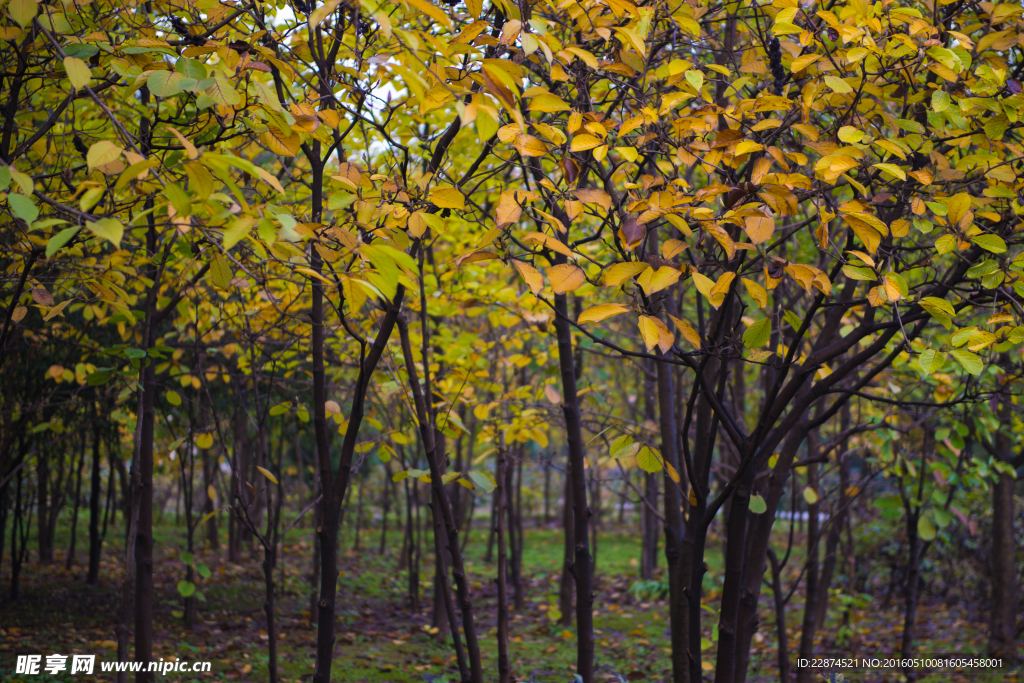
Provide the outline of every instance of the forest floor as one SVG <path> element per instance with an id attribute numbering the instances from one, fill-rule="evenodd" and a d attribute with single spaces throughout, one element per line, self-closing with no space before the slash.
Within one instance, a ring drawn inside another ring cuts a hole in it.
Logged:
<path id="1" fill-rule="evenodd" d="M 423 609 L 413 614 L 408 608 L 406 576 L 393 553 L 378 554 L 379 529 L 362 533 L 362 550 L 355 551 L 350 531 L 346 536 L 340 566 L 336 644 L 332 681 L 349 683 L 378 681 L 452 683 L 458 679 L 451 641 L 430 634 L 431 553 L 424 552 L 421 582 Z M 226 563 L 223 551 L 198 551 L 195 556 L 211 568 L 213 577 L 199 586 L 205 595 L 194 632 L 184 629 L 177 586 L 186 568 L 176 556 L 182 544 L 182 528 L 167 524 L 158 527 L 155 572 L 155 658 L 213 662 L 211 675 L 169 673 L 158 681 L 267 681 L 267 640 L 260 555 L 255 553 L 243 564 Z M 33 562 L 22 569 L 20 600 L 9 601 L 10 557 L 4 557 L 0 586 L 0 683 L 113 680 L 112 675 L 15 675 L 15 654 L 97 654 L 97 662 L 115 660 L 114 624 L 119 607 L 123 565 L 120 543 L 106 542 L 99 587 L 85 585 L 85 549 L 79 544 L 78 563 L 66 572 L 61 551 L 53 565 L 41 566 Z M 601 532 L 597 557 L 595 621 L 598 681 L 669 681 L 670 669 L 667 609 L 664 600 L 640 600 L 630 589 L 638 575 L 639 537 L 634 533 Z M 574 631 L 560 626 L 551 617 L 557 606 L 562 538 L 559 530 L 527 529 L 524 542 L 525 608 L 510 612 L 510 650 L 515 681 L 568 683 L 573 680 L 576 639 Z M 311 680 L 317 632 L 309 626 L 310 529 L 292 531 L 276 572 L 281 594 L 277 601 L 279 662 L 282 683 Z M 867 601 L 852 608 L 844 646 L 835 644 L 842 622 L 831 616 L 819 638 L 818 652 L 894 653 L 898 651 L 903 623 L 899 600 L 886 607 Z M 952 608 L 925 599 L 919 614 L 918 653 L 984 653 L 985 625 Z M 476 528 L 467 558 L 486 680 L 497 680 L 495 631 L 496 593 L 494 565 L 484 562 L 485 532 Z M 748 680 L 752 683 L 778 681 L 776 631 L 769 589 L 762 592 L 761 632 L 756 635 Z M 1020 672 L 945 672 L 923 675 L 919 681 L 1024 681 Z M 704 601 L 715 611 L 721 580 L 720 542 L 710 544 Z M 903 681 L 896 671 L 858 670 L 846 673 L 846 682 Z M 790 647 L 799 642 L 801 610 L 799 589 L 786 616 Z M 704 619 L 704 665 L 710 681 L 715 648 L 712 612 Z M 392 531 L 392 546 L 398 546 L 401 537 Z"/>

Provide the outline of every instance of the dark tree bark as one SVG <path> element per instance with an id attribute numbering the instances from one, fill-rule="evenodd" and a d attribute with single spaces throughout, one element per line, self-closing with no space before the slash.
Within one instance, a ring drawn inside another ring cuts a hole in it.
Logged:
<path id="1" fill-rule="evenodd" d="M 70 571 L 74 565 L 76 548 L 77 530 L 81 496 L 81 488 L 86 452 L 86 436 L 82 433 L 80 443 L 80 449 L 75 485 L 72 519 L 69 548 L 65 562 L 65 569 Z"/>
<path id="2" fill-rule="evenodd" d="M 584 683 L 593 683 L 594 636 L 593 631 L 593 600 L 591 574 L 591 559 L 589 545 L 589 522 L 590 512 L 587 502 L 587 489 L 584 448 L 580 418 L 580 408 L 576 382 L 576 372 L 566 296 L 558 293 L 555 297 L 555 324 L 558 346 L 563 402 L 562 406 L 566 427 L 569 455 L 569 468 L 572 496 L 574 539 L 574 559 L 571 569 L 575 581 L 576 595 L 577 663 L 576 673 Z M 555 261 L 559 263 L 566 263 L 566 256 L 559 254 Z"/>
<path id="3" fill-rule="evenodd" d="M 95 422 L 93 426 L 92 460 L 91 465 L 90 488 L 89 552 L 89 567 L 87 581 L 88 585 L 97 585 L 99 580 L 99 567 L 102 549 L 102 537 L 100 531 L 101 483 L 100 459 L 101 441 L 101 433 L 99 423 Z"/>
<path id="4" fill-rule="evenodd" d="M 563 499 L 563 519 L 564 559 L 560 580 L 559 595 L 559 609 L 561 613 L 560 625 L 569 626 L 573 623 L 573 608 L 575 592 L 571 567 L 575 551 L 571 476 L 567 470 L 565 475 Z"/>
<path id="5" fill-rule="evenodd" d="M 1017 645 L 1016 617 L 1017 583 L 1015 568 L 1014 502 L 1013 497 L 1016 478 L 1005 472 L 1000 472 L 992 492 L 993 517 L 992 530 L 992 584 L 988 652 L 992 656 L 1009 660 L 1015 657 Z M 1003 463 L 1013 463 L 1012 444 L 1009 433 L 1001 428 L 996 435 L 996 455 Z M 1011 424 L 1012 418 L 1008 395 L 1004 396 L 999 407 L 999 418 L 1004 425 Z"/>
<path id="6" fill-rule="evenodd" d="M 422 262 L 421 258 L 421 318 L 423 342 L 422 346 L 424 374 L 424 383 L 421 389 L 412 351 L 407 325 L 402 318 L 397 318 L 405 363 L 430 473 L 435 509 L 435 519 L 443 523 L 444 538 L 452 561 L 452 574 L 456 583 L 459 607 L 462 613 L 462 626 L 466 639 L 466 651 L 469 661 L 469 674 L 463 673 L 463 678 L 476 683 L 482 683 L 483 677 L 481 659 L 468 583 L 452 507 L 443 484 L 441 462 L 431 416 L 425 398 L 432 395 L 429 365 L 429 329 L 427 323 L 425 292 L 422 286 Z M 452 635 L 457 651 L 460 645 L 459 628 L 452 622 Z M 441 575 L 441 588 L 447 588 L 447 571 Z M 445 600 L 451 605 L 450 595 Z"/>
<path id="7" fill-rule="evenodd" d="M 682 513 L 681 467 L 677 447 L 677 435 L 674 410 L 675 404 L 672 367 L 659 361 L 656 365 L 662 457 L 664 461 L 663 480 L 667 571 L 668 575 L 673 677 L 673 683 L 690 683 L 690 664 L 687 652 L 689 629 L 689 598 L 692 567 L 690 563 L 682 561 L 682 548 L 684 527 Z M 656 482 L 654 488 L 656 496 Z"/>
<path id="8" fill-rule="evenodd" d="M 813 656 L 815 631 L 817 623 L 817 602 L 819 598 L 819 518 L 820 505 L 818 501 L 808 504 L 808 509 L 805 568 L 804 577 L 805 598 L 799 654 L 800 658 L 809 658 Z M 817 457 L 818 449 L 817 430 L 812 430 L 807 437 L 807 453 L 809 459 Z M 818 492 L 817 463 L 811 463 L 807 470 L 807 484 L 814 492 Z M 810 683 L 814 673 L 810 667 L 800 667 L 797 671 L 797 683 Z"/>
<path id="9" fill-rule="evenodd" d="M 777 656 L 780 683 L 789 683 L 790 679 L 788 652 L 788 637 L 785 618 L 785 600 L 783 594 L 781 582 L 781 573 L 782 569 L 773 549 L 768 548 L 767 555 L 771 565 L 773 600 L 775 614 L 778 643 Z"/>
<path id="10" fill-rule="evenodd" d="M 506 466 L 506 456 L 504 438 L 504 433 L 500 433 L 499 440 L 496 486 L 497 513 L 496 534 L 498 542 L 497 585 L 497 639 L 499 683 L 509 683 L 511 679 L 511 672 L 508 643 L 508 606 L 506 577 L 507 573 L 504 515 L 506 482 L 505 474 Z"/>

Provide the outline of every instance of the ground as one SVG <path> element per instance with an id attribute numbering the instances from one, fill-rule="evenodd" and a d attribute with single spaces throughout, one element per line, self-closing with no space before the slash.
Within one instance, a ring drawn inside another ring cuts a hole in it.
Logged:
<path id="1" fill-rule="evenodd" d="M 378 554 L 379 530 L 364 531 L 357 551 L 350 529 L 343 540 L 333 681 L 349 683 L 379 681 L 445 683 L 459 680 L 450 641 L 429 634 L 430 575 L 421 580 L 424 611 L 410 613 L 406 598 L 407 576 L 392 553 Z M 165 681 L 268 681 L 262 571 L 256 551 L 241 565 L 223 561 L 223 552 L 198 550 L 196 558 L 210 566 L 214 576 L 200 587 L 205 594 L 195 631 L 185 630 L 176 584 L 184 578 L 184 566 L 178 558 L 183 529 L 168 522 L 159 526 L 157 538 L 155 656 L 212 662 L 212 674 L 203 676 L 169 673 Z M 66 572 L 60 551 L 53 566 L 28 565 L 22 572 L 22 597 L 14 603 L 7 598 L 11 558 L 5 556 L 0 578 L 0 683 L 94 680 L 87 676 L 14 675 L 15 654 L 98 654 L 98 660 L 115 660 L 114 623 L 119 606 L 123 564 L 122 545 L 110 538 L 105 547 L 100 587 L 85 585 L 85 567 L 80 563 Z M 597 556 L 595 617 L 598 681 L 670 681 L 666 602 L 629 590 L 636 580 L 639 539 L 635 533 L 610 531 L 601 534 Z M 512 612 L 510 628 L 514 680 L 540 683 L 573 681 L 576 635 L 550 618 L 557 604 L 561 532 L 542 528 L 526 530 L 523 564 L 528 579 L 526 609 Z M 311 680 L 316 636 L 308 621 L 311 529 L 292 530 L 275 576 L 283 576 L 277 606 L 281 681 L 288 683 Z M 842 623 L 831 617 L 820 639 L 819 651 L 896 652 L 903 623 L 897 602 L 888 609 L 870 602 L 853 608 L 845 647 L 834 643 Z M 920 653 L 984 652 L 984 624 L 973 622 L 957 610 L 925 601 L 920 613 Z M 469 547 L 467 560 L 487 680 L 497 680 L 494 566 L 483 559 L 486 542 L 479 528 Z M 762 596 L 761 633 L 757 634 L 749 682 L 777 681 L 775 621 L 767 588 Z M 933 672 L 921 681 L 1019 681 L 1018 674 Z M 710 609 L 716 608 L 721 578 L 720 552 L 709 552 L 705 599 Z M 848 671 L 846 681 L 902 681 L 894 671 Z M 798 592 L 787 617 L 790 647 L 798 642 L 801 615 Z M 705 668 L 710 669 L 715 649 L 712 611 L 704 621 Z M 401 538 L 392 530 L 391 545 L 397 547 Z M 430 554 L 425 552 L 425 573 L 429 574 Z M 79 562 L 85 560 L 80 538 Z"/>

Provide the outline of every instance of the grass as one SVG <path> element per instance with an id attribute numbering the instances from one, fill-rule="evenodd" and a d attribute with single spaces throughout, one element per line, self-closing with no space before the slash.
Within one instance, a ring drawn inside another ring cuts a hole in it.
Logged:
<path id="1" fill-rule="evenodd" d="M 392 551 L 378 556 L 379 530 L 371 530 L 360 539 L 364 550 L 356 553 L 350 528 L 342 539 L 333 681 L 350 683 L 378 681 L 445 683 L 458 680 L 451 640 L 429 634 L 432 555 L 425 547 L 421 581 L 424 609 L 414 613 L 407 608 L 407 579 Z M 197 559 L 210 565 L 214 576 L 201 586 L 207 600 L 200 604 L 197 631 L 186 631 L 180 618 L 181 600 L 174 585 L 184 577 L 184 566 L 176 557 L 183 544 L 183 529 L 166 521 L 157 527 L 155 637 L 157 657 L 213 662 L 211 675 L 167 674 L 165 681 L 267 681 L 268 673 L 260 553 L 254 552 L 239 566 L 223 561 L 223 552 L 197 551 Z M 113 639 L 123 571 L 121 543 L 111 534 L 105 551 L 100 588 L 84 585 L 85 568 L 79 563 L 68 573 L 60 561 L 51 566 L 25 566 L 21 600 L 0 602 L 0 683 L 22 681 L 13 671 L 15 654 L 97 654 L 105 661 L 114 660 Z M 604 530 L 599 536 L 595 585 L 596 662 L 601 681 L 670 680 L 666 603 L 638 601 L 628 590 L 637 577 L 640 539 L 633 531 Z M 557 601 L 563 544 L 560 530 L 529 527 L 525 533 L 523 564 L 527 599 L 523 609 L 511 612 L 511 650 L 515 680 L 564 683 L 573 680 L 576 634 L 550 618 Z M 308 624 L 311 529 L 299 527 L 289 534 L 275 578 L 283 574 L 277 601 L 280 672 L 284 683 L 310 680 L 317 633 Z M 467 563 L 487 680 L 496 680 L 494 566 L 484 561 L 487 527 L 478 519 L 467 549 Z M 922 604 L 920 653 L 966 651 L 982 640 L 984 627 L 943 606 Z M 851 647 L 862 652 L 897 651 L 901 619 L 896 607 L 887 612 L 870 605 L 853 610 Z M 717 609 L 722 577 L 722 541 L 713 537 L 708 544 L 703 627 L 705 668 L 714 661 Z M 761 631 L 755 640 L 749 682 L 777 681 L 774 618 L 767 589 L 762 596 Z M 970 676 L 946 673 L 927 675 L 922 682 L 1016 680 L 1003 673 Z M 786 616 L 790 643 L 798 642 L 801 615 L 798 591 Z M 891 672 L 855 672 L 845 680 L 866 682 L 897 680 Z M 829 620 L 820 638 L 820 649 L 832 648 L 839 618 Z M 90 676 L 24 677 L 25 681 L 90 681 Z M 389 530 L 392 547 L 399 545 L 400 531 Z M 10 562 L 8 557 L 0 579 L 7 586 Z M 66 531 L 58 534 L 58 548 L 67 546 Z M 85 551 L 80 544 L 78 558 L 83 563 Z"/>

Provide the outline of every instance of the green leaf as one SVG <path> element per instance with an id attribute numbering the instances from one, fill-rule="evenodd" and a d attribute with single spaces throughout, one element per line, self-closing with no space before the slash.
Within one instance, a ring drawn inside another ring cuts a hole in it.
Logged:
<path id="1" fill-rule="evenodd" d="M 277 416 L 286 413 L 290 408 L 290 404 L 285 403 L 281 403 L 274 406 L 269 410 L 269 416 Z"/>
<path id="2" fill-rule="evenodd" d="M 750 498 L 748 506 L 749 511 L 754 514 L 761 514 L 767 511 L 767 504 L 763 497 L 759 494 L 755 494 Z"/>
<path id="3" fill-rule="evenodd" d="M 177 585 L 177 589 L 179 593 L 182 597 L 190 597 L 194 594 L 196 589 L 194 584 L 191 582 L 182 580 Z"/>
<path id="4" fill-rule="evenodd" d="M 769 342 L 772 327 L 770 318 L 764 318 L 750 325 L 743 334 L 743 343 L 746 348 L 757 348 L 762 346 Z"/>
<path id="5" fill-rule="evenodd" d="M 181 186 L 176 183 L 167 183 L 164 188 L 168 200 L 179 216 L 186 217 L 190 215 L 192 210 L 191 202 L 189 196 Z"/>
<path id="6" fill-rule="evenodd" d="M 946 359 L 946 355 L 942 352 L 938 352 L 932 349 L 927 349 L 920 354 L 919 363 L 923 373 L 930 375 L 940 370 L 945 363 Z"/>
<path id="7" fill-rule="evenodd" d="M 191 566 L 194 562 L 194 557 L 192 553 L 185 551 L 179 554 L 179 559 L 184 563 Z"/>
<path id="8" fill-rule="evenodd" d="M 639 452 L 636 457 L 636 461 L 639 468 L 644 471 L 650 473 L 655 473 L 663 470 L 663 462 L 659 453 L 645 445 Z"/>
<path id="9" fill-rule="evenodd" d="M 29 224 L 33 223 L 38 217 L 39 211 L 31 199 L 27 196 L 20 194 L 9 194 L 7 198 L 9 206 L 16 216 Z"/>
<path id="10" fill-rule="evenodd" d="M 982 359 L 976 354 L 966 349 L 963 348 L 950 351 L 950 353 L 961 365 L 968 373 L 975 375 L 979 375 L 984 367 Z"/>
<path id="11" fill-rule="evenodd" d="M 803 495 L 804 499 L 808 505 L 812 505 L 818 502 L 819 497 L 816 491 L 812 488 L 808 486 L 803 491 Z"/>
<path id="12" fill-rule="evenodd" d="M 203 578 L 208 580 L 212 575 L 212 573 L 208 566 L 203 563 L 198 563 L 196 566 L 196 570 L 199 575 Z"/>
<path id="13" fill-rule="evenodd" d="M 495 480 L 488 473 L 477 471 L 470 471 L 467 476 L 472 480 L 472 482 L 489 493 L 495 490 L 496 486 Z"/>
<path id="14" fill-rule="evenodd" d="M 1003 253 L 1008 249 L 1005 242 L 999 235 L 989 234 L 981 234 L 972 238 L 973 242 L 987 251 L 998 254 Z"/>
<path id="15" fill-rule="evenodd" d="M 161 70 L 155 72 L 150 75 L 146 82 L 147 86 L 152 94 L 158 97 L 165 98 L 174 97 L 182 92 L 181 83 L 185 78 L 179 73 Z"/>
<path id="16" fill-rule="evenodd" d="M 873 281 L 877 279 L 877 276 L 872 269 L 865 267 L 858 267 L 850 265 L 846 265 L 842 268 L 842 272 L 853 280 L 866 281 Z"/>
<path id="17" fill-rule="evenodd" d="M 210 276 L 213 284 L 220 289 L 229 289 L 233 276 L 233 271 L 230 260 L 220 253 L 214 253 L 211 258 L 210 267 Z"/>
<path id="18" fill-rule="evenodd" d="M 222 242 L 225 249 L 229 250 L 248 235 L 256 221 L 253 217 L 245 215 L 237 218 L 222 232 Z"/>
<path id="19" fill-rule="evenodd" d="M 937 90 L 932 93 L 931 103 L 932 109 L 937 113 L 941 113 L 950 107 L 950 99 L 949 94 L 941 90 Z"/>
<path id="20" fill-rule="evenodd" d="M 87 222 L 86 225 L 91 232 L 101 238 L 110 241 L 116 248 L 120 249 L 120 244 L 124 231 L 124 227 L 122 223 L 116 219 L 107 217 L 94 222 Z"/>
<path id="21" fill-rule="evenodd" d="M 172 390 L 168 390 L 165 395 L 166 400 L 173 406 L 180 406 L 182 402 L 181 396 L 176 392 Z"/>
<path id="22" fill-rule="evenodd" d="M 923 540 L 930 541 L 936 538 L 937 530 L 934 524 L 928 516 L 923 515 L 918 519 L 917 526 L 918 536 Z"/>

